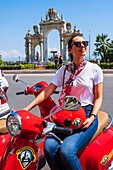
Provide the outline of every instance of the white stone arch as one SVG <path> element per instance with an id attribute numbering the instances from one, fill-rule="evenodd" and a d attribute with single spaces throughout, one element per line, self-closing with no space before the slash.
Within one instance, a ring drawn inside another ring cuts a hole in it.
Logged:
<path id="1" fill-rule="evenodd" d="M 58 30 L 60 38 L 60 55 L 62 55 L 65 62 L 66 60 L 66 46 L 68 42 L 68 41 L 74 33 L 78 32 L 80 31 L 76 29 L 76 26 L 74 26 L 74 30 L 72 32 L 71 29 L 71 23 L 65 23 L 64 19 L 62 14 L 60 19 L 59 16 L 59 14 L 54 10 L 56 9 L 50 8 L 46 14 L 45 16 L 45 20 L 44 21 L 41 17 L 41 22 L 39 23 L 40 27 L 40 34 L 38 31 L 38 26 L 34 25 L 33 27 L 34 31 L 34 34 L 32 34 L 28 31 L 25 38 L 25 48 L 26 58 L 26 62 L 32 63 L 35 62 L 35 57 L 36 59 L 35 53 L 35 49 L 38 44 L 40 47 L 40 61 L 43 62 L 47 62 L 48 60 L 48 34 L 53 30 Z"/>
<path id="2" fill-rule="evenodd" d="M 43 39 L 43 50 L 44 60 L 47 61 L 48 61 L 48 49 L 47 51 L 48 47 L 48 36 L 49 32 L 51 32 L 53 30 L 57 30 L 59 32 L 60 40 L 60 55 L 64 54 L 61 52 L 63 52 L 63 48 L 62 37 L 61 39 L 62 36 L 61 31 L 63 27 L 64 29 L 65 22 L 59 21 L 61 22 L 55 21 L 53 23 L 49 22 L 44 23 L 40 23 L 40 27 L 42 31 Z"/>

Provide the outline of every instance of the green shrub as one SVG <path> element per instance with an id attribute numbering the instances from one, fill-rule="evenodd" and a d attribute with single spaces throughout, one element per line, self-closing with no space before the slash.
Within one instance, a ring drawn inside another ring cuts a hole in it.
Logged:
<path id="1" fill-rule="evenodd" d="M 109 69 L 110 67 L 110 63 L 106 63 L 104 62 L 99 64 L 102 69 Z"/>
<path id="2" fill-rule="evenodd" d="M 0 66 L 0 69 L 5 70 L 20 70 L 21 68 L 18 64 L 17 66 L 15 65 L 16 66 L 10 65 L 3 65 L 5 66 Z"/>
<path id="3" fill-rule="evenodd" d="M 18 65 L 21 69 L 25 69 L 24 64 L 20 64 Z"/>
<path id="4" fill-rule="evenodd" d="M 24 69 L 34 69 L 34 64 L 24 64 Z"/>
<path id="5" fill-rule="evenodd" d="M 28 69 L 34 69 L 34 64 L 21 64 L 17 65 L 0 65 L 0 69 L 5 70 L 15 70 Z"/>
<path id="6" fill-rule="evenodd" d="M 113 69 L 113 62 L 111 62 L 110 65 L 110 69 Z"/>
<path id="7" fill-rule="evenodd" d="M 53 62 L 48 62 L 46 66 L 46 69 L 55 69 L 55 63 Z"/>
<path id="8" fill-rule="evenodd" d="M 33 64 L 20 64 L 16 65 L 15 63 L 15 65 L 1 64 L 0 67 L 1 70 L 14 70 L 29 69 L 45 69 L 43 68 L 50 69 L 55 69 L 55 63 L 53 62 L 49 62 L 45 65 L 47 66 L 37 66 L 37 67 Z M 113 69 L 113 62 L 109 63 L 101 62 L 103 63 L 97 64 L 103 69 Z M 67 62 L 62 63 L 64 64 Z"/>

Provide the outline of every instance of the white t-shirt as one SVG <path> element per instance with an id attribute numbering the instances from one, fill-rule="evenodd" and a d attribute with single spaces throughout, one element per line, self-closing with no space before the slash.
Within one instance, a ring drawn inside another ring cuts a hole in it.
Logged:
<path id="1" fill-rule="evenodd" d="M 82 106 L 85 106 L 90 104 L 93 105 L 94 101 L 94 96 L 93 91 L 94 85 L 96 85 L 102 82 L 103 82 L 103 73 L 101 68 L 96 64 L 89 62 L 87 62 L 84 69 L 77 75 L 76 76 L 73 82 L 73 87 L 71 89 L 70 95 L 73 96 L 74 96 L 80 101 Z M 62 66 L 56 73 L 56 74 L 52 80 L 52 83 L 56 85 L 58 87 L 62 87 L 63 77 L 65 66 Z M 70 75 L 70 71 L 69 73 L 66 69 L 65 76 L 64 84 L 65 86 L 65 82 L 69 79 Z"/>

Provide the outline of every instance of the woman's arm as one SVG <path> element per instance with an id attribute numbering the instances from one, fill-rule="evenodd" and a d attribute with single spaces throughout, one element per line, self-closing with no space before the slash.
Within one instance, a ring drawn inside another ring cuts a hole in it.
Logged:
<path id="1" fill-rule="evenodd" d="M 24 108 L 24 110 L 27 110 L 28 111 L 35 107 L 35 106 L 45 100 L 52 95 L 54 91 L 54 90 L 58 87 L 52 83 L 50 83 L 50 85 L 36 97 L 29 105 Z"/>
<path id="2" fill-rule="evenodd" d="M 103 84 L 102 83 L 98 83 L 100 84 L 94 85 L 94 102 L 93 109 L 91 114 L 93 115 L 89 117 L 91 118 L 86 119 L 86 121 L 84 123 L 84 127 L 82 128 L 88 128 L 93 121 L 94 121 L 95 117 L 98 113 L 101 107 L 102 101 L 103 88 Z"/>

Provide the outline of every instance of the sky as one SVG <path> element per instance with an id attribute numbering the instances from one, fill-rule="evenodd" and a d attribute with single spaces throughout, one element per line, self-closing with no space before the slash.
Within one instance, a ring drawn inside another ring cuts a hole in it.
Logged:
<path id="1" fill-rule="evenodd" d="M 34 33 L 33 28 L 34 24 L 38 26 L 38 29 L 41 18 L 45 21 L 45 16 L 47 12 L 50 8 L 54 8 L 59 15 L 59 18 L 62 14 L 66 23 L 70 21 L 72 30 L 74 29 L 74 24 L 79 29 L 84 36 L 86 40 L 89 40 L 89 34 L 90 36 L 90 54 L 92 55 L 95 48 L 94 43 L 98 34 L 108 34 L 109 39 L 113 40 L 113 0 L 79 0 L 81 1 L 75 0 L 21 0 L 0 0 L 0 53 L 2 56 L 2 60 L 7 61 L 16 61 L 25 59 L 25 35 L 29 29 L 32 34 Z M 57 30 L 54 30 L 49 33 L 48 37 L 49 51 L 54 50 L 54 49 L 59 51 L 59 34 Z M 86 55 L 89 56 L 89 50 Z"/>

